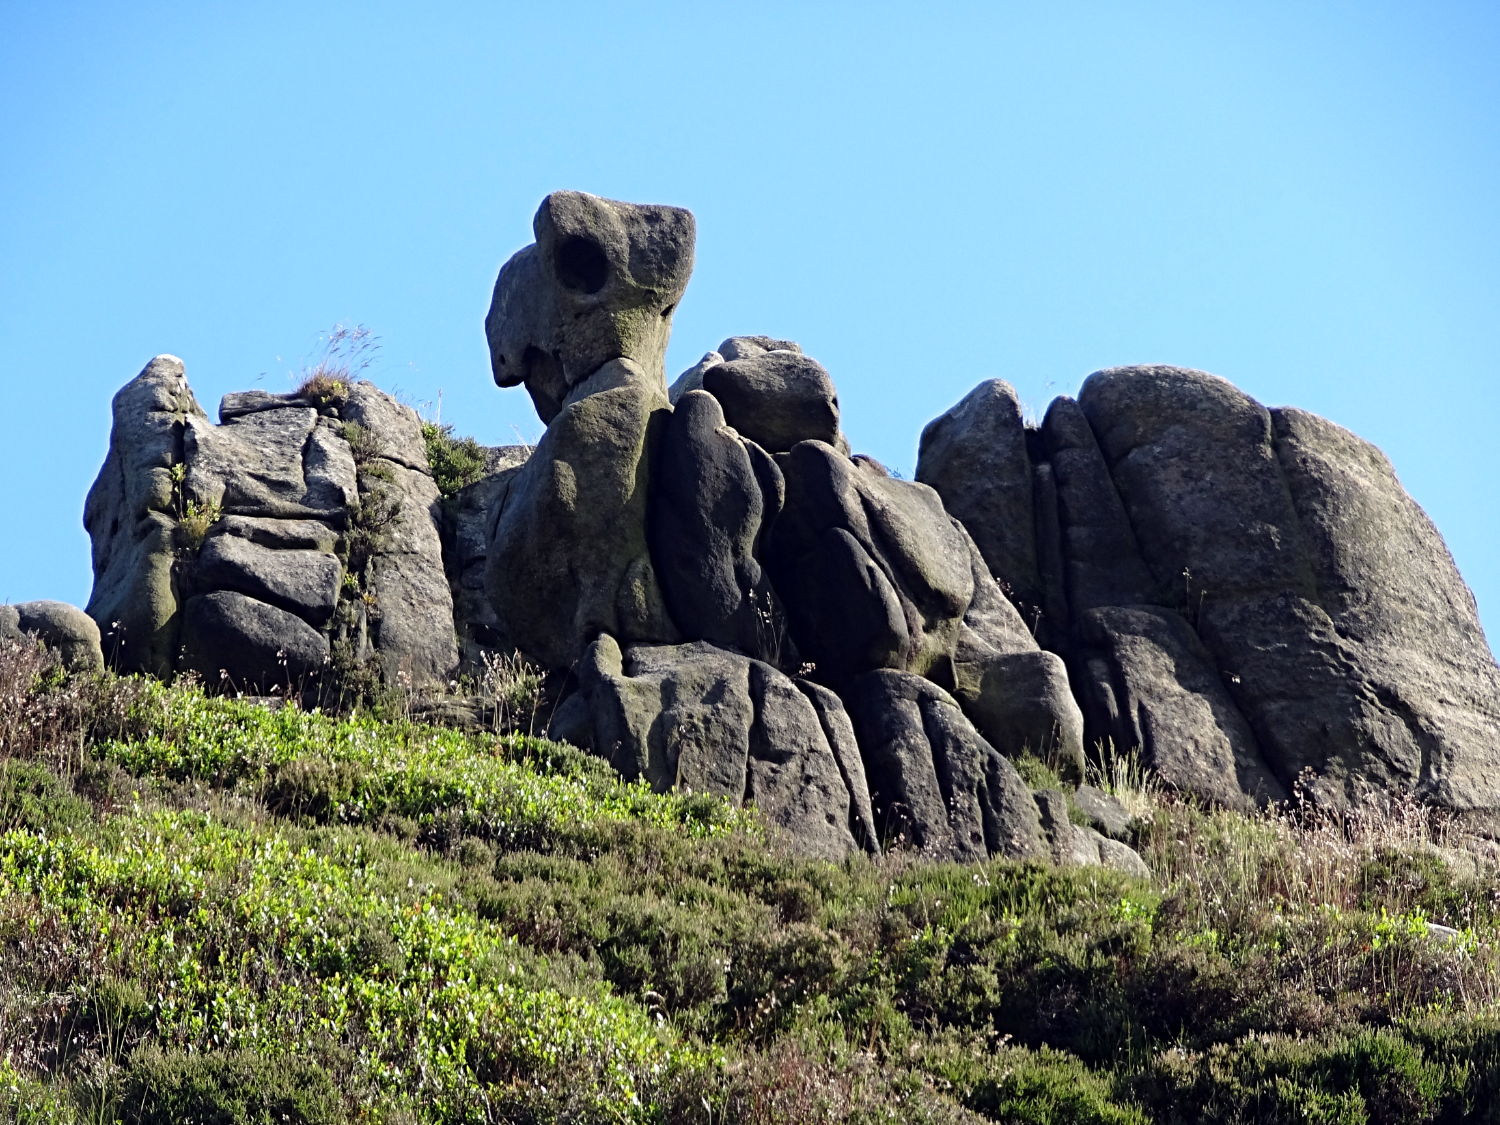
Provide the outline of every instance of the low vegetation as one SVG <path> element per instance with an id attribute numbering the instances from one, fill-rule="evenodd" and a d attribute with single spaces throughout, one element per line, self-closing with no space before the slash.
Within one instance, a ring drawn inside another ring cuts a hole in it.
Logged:
<path id="1" fill-rule="evenodd" d="M 422 429 L 428 461 L 435 482 L 444 498 L 450 498 L 461 489 L 477 482 L 484 476 L 487 462 L 486 449 L 473 438 L 455 436 L 453 425 L 424 419 Z"/>
<path id="2" fill-rule="evenodd" d="M 1194 1122 L 1447 1122 L 1500 1119 L 1500 882 L 1455 830 L 1419 806 L 1381 799 L 1340 818 L 1297 807 L 1250 818 L 1177 800 L 1135 777 L 1136 845 L 1155 875 L 1148 883 L 1110 872 L 1002 862 L 956 866 L 909 853 L 831 863 L 794 859 L 754 815 L 703 795 L 649 793 L 574 749 L 516 733 L 469 734 L 366 713 L 342 716 L 114 676 L 65 677 L 39 648 L 13 644 L 0 649 L 0 1122 Z"/>

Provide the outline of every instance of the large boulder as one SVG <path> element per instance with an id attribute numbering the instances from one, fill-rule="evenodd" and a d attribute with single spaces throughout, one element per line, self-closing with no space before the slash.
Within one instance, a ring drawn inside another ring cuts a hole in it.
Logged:
<path id="1" fill-rule="evenodd" d="M 671 413 L 663 385 L 629 359 L 616 359 L 576 386 L 525 464 L 511 480 L 500 505 L 492 512 L 485 585 L 501 627 L 514 645 L 549 668 L 568 668 L 603 631 L 625 642 L 673 642 L 681 638 L 666 609 L 647 542 L 648 481 L 655 451 Z"/>
<path id="2" fill-rule="evenodd" d="M 254 391 L 225 395 L 216 426 L 194 401 L 180 360 L 158 357 L 116 396 L 111 451 L 86 504 L 85 522 L 94 543 L 95 587 L 87 610 L 104 631 L 104 654 L 116 668 L 164 674 L 188 667 L 212 675 L 228 670 L 237 682 L 283 682 L 289 658 L 265 639 L 288 618 L 300 623 L 286 635 L 303 680 L 321 671 L 334 644 L 352 647 L 356 658 L 379 657 L 387 682 L 444 682 L 458 662 L 438 528 L 439 496 L 427 466 L 420 418 L 366 381 L 333 380 L 336 391 L 311 397 Z M 190 626 L 181 609 L 191 598 L 198 605 Z M 219 593 L 242 595 L 244 600 L 201 600 Z M 301 625 L 321 639 L 314 645 Z"/>
<path id="3" fill-rule="evenodd" d="M 823 441 L 799 442 L 780 462 L 786 482 L 786 507 L 773 527 L 766 556 L 775 587 L 787 607 L 793 640 L 802 654 L 817 666 L 817 679 L 839 690 L 863 672 L 882 667 L 926 673 L 951 657 L 975 587 L 967 540 L 948 518 L 936 493 L 926 486 L 892 478 L 874 462 L 849 460 Z"/>
<path id="4" fill-rule="evenodd" d="M 973 862 L 997 855 L 1017 859 L 1046 856 L 1047 844 L 1031 793 L 1008 760 L 989 746 L 964 716 L 956 701 L 939 687 L 913 674 L 879 669 L 857 679 L 845 698 L 862 751 L 878 828 L 886 839 L 902 838 L 935 856 Z"/>
<path id="5" fill-rule="evenodd" d="M 1038 566 L 1031 465 L 1021 404 L 1012 385 L 994 378 L 981 383 L 950 410 L 927 424 L 922 433 L 915 479 L 936 489 L 947 511 L 962 522 L 973 538 L 989 570 L 1029 621 L 1044 603 Z"/>
<path id="6" fill-rule="evenodd" d="M 1486 819 L 1500 806 L 1500 675 L 1484 641 L 1473 603 L 1435 529 L 1404 492 L 1380 452 L 1334 425 L 1297 411 L 1271 412 L 1221 378 L 1175 367 L 1118 368 L 1091 375 L 1078 396 L 1157 590 L 1151 601 L 1182 614 L 1202 640 L 1226 689 L 1249 723 L 1267 764 L 1285 786 L 1308 771 L 1307 791 L 1333 804 L 1343 803 L 1365 786 L 1400 788 Z"/>
<path id="7" fill-rule="evenodd" d="M 71 671 L 89 671 L 103 669 L 100 629 L 97 624 L 82 610 L 65 602 L 41 600 L 0 606 L 0 640 L 15 641 L 34 638 L 56 653 L 64 666 Z"/>
<path id="8" fill-rule="evenodd" d="M 836 859 L 857 849 L 854 829 L 865 837 L 871 825 L 867 799 L 858 790 L 863 777 L 831 748 L 823 719 L 808 694 L 770 665 L 702 642 L 673 646 L 621 646 L 606 633 L 593 642 L 578 665 L 579 692 L 559 711 L 550 734 L 592 747 L 628 779 L 644 778 L 659 792 L 675 787 L 727 797 L 735 803 L 754 802 L 805 854 Z M 821 709 L 838 713 L 827 696 L 815 696 Z M 836 716 L 828 724 L 841 731 Z"/>
<path id="9" fill-rule="evenodd" d="M 663 435 L 652 481 L 648 515 L 648 533 L 653 562 L 671 618 L 685 635 L 771 660 L 779 656 L 772 629 L 780 613 L 756 555 L 763 529 L 776 519 L 785 492 L 780 471 L 766 452 L 728 427 L 717 399 L 701 390 L 687 392 L 677 404 Z"/>
<path id="10" fill-rule="evenodd" d="M 1388 459 L 1378 448 L 1335 424 L 1306 412 L 1289 408 L 1271 411 L 1275 449 L 1304 537 L 1321 605 L 1341 637 L 1357 648 L 1360 685 L 1402 721 L 1421 750 L 1421 765 L 1414 777 L 1418 794 L 1447 808 L 1485 813 L 1488 820 L 1500 806 L 1500 673 L 1480 625 L 1476 604 L 1433 523 L 1401 486 Z"/>
<path id="11" fill-rule="evenodd" d="M 237 592 L 221 591 L 193 597 L 186 603 L 182 632 L 182 668 L 199 673 L 212 683 L 227 682 L 228 686 L 241 690 L 264 691 L 273 688 L 292 692 L 300 689 L 309 678 L 322 671 L 329 659 L 329 638 L 293 614 Z"/>
<path id="12" fill-rule="evenodd" d="M 536 242 L 515 254 L 500 271 L 485 324 L 495 382 L 501 386 L 525 385 L 542 420 L 550 425 L 576 387 L 610 360 L 627 358 L 662 397 L 666 399 L 665 354 L 673 313 L 692 271 L 695 225 L 691 212 L 680 208 L 622 203 L 578 192 L 560 191 L 544 198 L 532 224 Z"/>
<path id="13" fill-rule="evenodd" d="M 102 629 L 104 655 L 117 670 L 166 675 L 176 661 L 179 593 L 176 571 L 176 519 L 180 495 L 173 473 L 183 460 L 183 432 L 188 419 L 207 419 L 188 386 L 182 361 L 171 355 L 159 355 L 113 397 L 109 452 L 85 502 L 84 525 L 91 538 L 94 584 L 86 610 Z"/>
<path id="14" fill-rule="evenodd" d="M 706 370 L 702 375 L 702 388 L 720 402 L 727 424 L 771 453 L 787 452 L 801 440 L 818 440 L 835 446 L 839 433 L 839 405 L 834 385 L 826 370 L 813 359 L 789 350 L 774 350 L 727 361 Z"/>

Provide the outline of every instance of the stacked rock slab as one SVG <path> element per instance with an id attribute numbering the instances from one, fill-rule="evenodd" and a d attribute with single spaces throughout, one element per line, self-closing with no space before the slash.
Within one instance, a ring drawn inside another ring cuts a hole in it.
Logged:
<path id="1" fill-rule="evenodd" d="M 436 524 L 438 500 L 416 415 L 367 383 L 339 384 L 317 399 L 255 391 L 225 396 L 216 426 L 196 403 L 180 360 L 162 355 L 116 395 L 109 456 L 86 502 L 85 523 L 93 541 L 95 586 L 87 611 L 103 630 L 105 656 L 115 668 L 161 675 L 181 670 L 257 688 L 298 686 L 322 673 L 341 642 L 355 661 L 377 656 L 387 680 L 417 683 L 446 677 L 456 663 L 451 605 Z"/>
<path id="2" fill-rule="evenodd" d="M 1380 451 L 1332 423 L 1295 409 L 1268 410 L 1221 378 L 1170 366 L 1104 370 L 1088 377 L 1078 398 L 1054 400 L 1039 431 L 1025 431 L 1008 388 L 984 385 L 925 430 L 917 478 L 933 482 L 954 512 L 969 524 L 993 574 L 1018 587 L 1030 579 L 1026 552 L 1013 547 L 1029 503 L 1042 606 L 1054 625 L 1042 637 L 1068 661 L 1091 743 L 1140 748 L 1151 766 L 1171 784 L 1232 807 L 1284 799 L 1295 784 L 1315 799 L 1338 807 L 1368 788 L 1404 791 L 1500 829 L 1500 674 L 1479 625 L 1476 608 L 1434 526 L 1404 491 Z M 1029 491 L 1016 466 L 1023 450 L 1032 463 Z"/>
<path id="3" fill-rule="evenodd" d="M 1059 658 L 1043 652 L 932 488 L 894 478 L 870 458 L 848 456 L 834 385 L 826 370 L 791 341 L 731 336 L 667 389 L 659 368 L 666 323 L 691 269 L 691 216 L 561 192 L 544 202 L 533 225 L 538 238 L 502 268 L 486 327 L 497 382 L 525 382 L 548 428 L 530 459 L 494 491 L 484 566 L 496 633 L 575 685 L 551 719 L 550 734 L 591 748 L 629 777 L 755 803 L 805 853 L 833 857 L 903 836 L 936 855 L 1047 857 L 1056 847 L 1028 790 L 1004 754 L 1033 749 L 1081 766 L 1082 722 Z M 871 716 L 899 716 L 905 726 L 894 734 Z"/>

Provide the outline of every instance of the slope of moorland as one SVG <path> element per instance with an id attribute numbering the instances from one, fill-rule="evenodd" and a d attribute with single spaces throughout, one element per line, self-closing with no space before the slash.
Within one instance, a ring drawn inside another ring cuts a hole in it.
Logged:
<path id="1" fill-rule="evenodd" d="M 1133 842 L 1155 874 L 1148 883 L 1105 871 L 995 861 L 963 867 L 905 852 L 835 864 L 789 858 L 753 814 L 701 796 L 650 794 L 573 749 L 517 734 L 473 735 L 411 722 L 396 699 L 349 719 L 112 675 L 65 676 L 40 648 L 11 644 L 0 655 L 0 1115 L 3 1122 L 952 1122 L 1429 1121 L 1500 1120 L 1500 883 L 1461 838 L 1419 806 L 1379 801 L 1340 819 L 1292 809 L 1250 818 L 1177 800 L 1141 777 L 1104 779 L 1140 814 Z"/>

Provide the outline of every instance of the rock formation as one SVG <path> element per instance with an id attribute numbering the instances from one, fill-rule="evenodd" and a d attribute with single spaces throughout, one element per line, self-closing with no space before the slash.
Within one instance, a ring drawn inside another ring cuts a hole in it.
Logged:
<path id="1" fill-rule="evenodd" d="M 1480 628 L 1475 604 L 1433 525 L 1404 491 L 1381 452 L 1334 424 L 1294 409 L 1269 410 L 1217 376 L 1173 367 L 1134 367 L 1095 372 L 1076 399 L 1054 400 L 1039 431 L 1025 431 L 1007 388 L 982 387 L 925 430 L 917 479 L 930 481 L 969 525 L 997 579 L 1016 590 L 1040 581 L 1034 600 L 1053 623 L 1040 634 L 1066 660 L 1085 718 L 1085 741 L 1139 749 L 1166 782 L 1220 803 L 1245 806 L 1284 798 L 1296 784 L 1318 801 L 1338 806 L 1366 787 L 1398 789 L 1462 813 L 1493 832 L 1500 825 L 1500 674 Z M 1016 462 L 1030 461 L 1035 573 L 1023 547 L 1027 495 Z M 985 473 L 999 451 L 1005 451 L 1005 472 Z"/>
<path id="2" fill-rule="evenodd" d="M 541 203 L 530 244 L 502 267 L 485 324 L 496 383 L 526 386 L 547 429 L 538 446 L 491 449 L 485 477 L 439 505 L 415 415 L 366 383 L 330 395 L 228 395 L 215 427 L 195 404 L 178 360 L 161 356 L 117 395 L 110 455 L 87 503 L 97 582 L 89 608 L 114 666 L 163 673 L 182 668 L 257 683 L 316 676 L 329 661 L 377 658 L 387 678 L 439 681 L 489 654 L 519 650 L 563 685 L 549 733 L 606 757 L 624 776 L 754 803 L 806 853 L 830 858 L 904 841 L 955 860 L 1000 856 L 1143 870 L 1121 805 L 1094 787 L 1031 790 L 1015 763 L 1038 757 L 1073 787 L 1109 754 L 1135 752 L 1170 787 L 1243 810 L 1300 792 L 1335 808 L 1370 786 L 1406 790 L 1500 834 L 1500 676 L 1469 595 L 1438 535 L 1376 448 L 1297 409 L 1269 410 L 1212 374 L 1160 366 L 1099 371 L 1029 426 L 1009 385 L 987 380 L 924 430 L 915 482 L 849 451 L 831 374 L 791 340 L 733 335 L 667 387 L 663 360 L 672 317 L 694 263 L 692 214 L 560 191 Z"/>
<path id="3" fill-rule="evenodd" d="M 438 491 L 431 478 L 417 414 L 365 382 L 329 381 L 301 396 L 250 392 L 225 396 L 216 426 L 197 404 L 177 358 L 160 355 L 116 395 L 109 455 L 88 497 L 84 521 L 93 541 L 95 584 L 87 611 L 103 632 L 105 657 L 117 669 L 162 675 L 181 670 L 255 689 L 304 685 L 333 665 L 376 661 L 386 681 L 443 682 L 457 664 L 452 601 L 444 571 L 439 531 Z"/>

